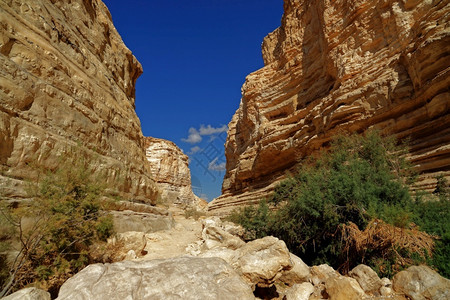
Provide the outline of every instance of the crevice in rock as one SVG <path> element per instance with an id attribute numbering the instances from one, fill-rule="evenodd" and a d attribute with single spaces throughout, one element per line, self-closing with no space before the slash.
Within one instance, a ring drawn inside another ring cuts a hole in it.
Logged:
<path id="1" fill-rule="evenodd" d="M 4 44 L 0 49 L 0 53 L 6 56 L 10 56 L 9 55 L 13 46 L 16 41 L 15 39 L 9 39 L 9 41 Z"/>
<path id="2" fill-rule="evenodd" d="M 270 286 L 272 287 L 262 287 L 256 286 L 254 293 L 255 297 L 256 297 L 263 300 L 278 299 L 280 296 L 277 290 L 275 285 Z"/>
<path id="3" fill-rule="evenodd" d="M 91 20 L 95 20 L 96 18 L 96 13 L 95 8 L 94 8 L 91 0 L 83 0 L 83 5 L 84 3 L 85 8 L 91 19 Z"/>

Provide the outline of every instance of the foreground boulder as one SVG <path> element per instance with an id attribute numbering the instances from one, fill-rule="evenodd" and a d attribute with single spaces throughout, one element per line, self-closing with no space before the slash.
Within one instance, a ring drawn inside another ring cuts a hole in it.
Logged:
<path id="1" fill-rule="evenodd" d="M 376 272 L 367 265 L 360 264 L 354 268 L 350 271 L 349 275 L 357 281 L 363 290 L 367 293 L 378 295 L 381 287 L 383 287 L 383 284 L 381 280 L 378 276 Z"/>
<path id="2" fill-rule="evenodd" d="M 206 248 L 213 249 L 219 247 L 224 247 L 230 249 L 237 249 L 245 245 L 244 241 L 238 237 L 228 232 L 224 229 L 219 226 L 209 225 L 204 228 L 202 232 L 202 237 L 205 243 Z"/>
<path id="3" fill-rule="evenodd" d="M 50 293 L 47 292 L 33 287 L 29 288 L 26 288 L 18 291 L 6 297 L 2 298 L 4 300 L 50 300 L 51 298 Z"/>
<path id="4" fill-rule="evenodd" d="M 91 300 L 98 299 L 119 300 L 128 299 L 132 300 L 157 299 L 181 299 L 186 300 L 193 299 L 254 299 L 251 289 L 232 268 L 224 260 L 217 258 L 207 258 L 181 257 L 176 259 L 144 261 L 137 262 L 127 261 L 111 264 L 97 264 L 89 266 L 67 281 L 60 289 L 58 300 Z"/>
<path id="5" fill-rule="evenodd" d="M 139 252 L 143 251 L 146 245 L 146 238 L 144 233 L 140 232 L 135 232 L 131 231 L 131 232 L 120 233 L 113 237 L 114 242 L 119 243 L 123 243 L 124 247 L 124 252 L 127 252 L 131 250 L 135 251 L 136 253 Z"/>
<path id="6" fill-rule="evenodd" d="M 330 278 L 334 277 L 339 276 L 339 273 L 334 270 L 331 266 L 324 264 L 320 265 L 311 267 L 311 282 L 316 286 L 323 284 Z"/>
<path id="7" fill-rule="evenodd" d="M 219 217 L 210 217 L 202 221 L 202 242 L 190 245 L 186 250 L 192 255 L 203 257 L 217 257 L 221 258 L 230 264 L 254 289 L 257 284 L 260 287 L 270 287 L 282 276 L 284 271 L 292 269 L 293 265 L 289 251 L 285 243 L 277 238 L 270 236 L 259 239 L 246 243 L 241 239 L 244 233 L 243 228 L 230 222 L 221 221 Z M 297 270 L 300 277 L 305 276 L 305 269 Z"/>
<path id="8" fill-rule="evenodd" d="M 289 251 L 283 241 L 270 236 L 264 238 L 252 241 L 248 243 L 236 250 L 225 248 L 217 248 L 201 253 L 199 257 L 215 257 L 223 259 L 231 265 L 246 281 L 254 289 L 257 284 L 260 287 L 270 287 L 282 276 L 284 271 L 291 269 L 293 265 L 290 259 Z"/>
<path id="9" fill-rule="evenodd" d="M 297 256 L 291 253 L 290 254 L 290 259 L 293 266 L 292 269 L 284 271 L 281 277 L 280 276 L 280 281 L 290 286 L 295 284 L 304 282 L 308 280 L 311 274 L 310 271 L 309 267 Z"/>
<path id="10" fill-rule="evenodd" d="M 380 292 L 381 296 L 388 296 L 392 294 L 393 293 L 392 286 L 392 281 L 387 278 L 382 278 L 381 281 L 382 285 L 380 289 Z"/>
<path id="11" fill-rule="evenodd" d="M 239 265 L 238 269 L 248 281 L 261 287 L 267 287 L 273 284 L 276 280 L 280 278 L 283 270 L 289 269 L 293 268 L 290 259 L 289 251 L 283 241 L 271 236 L 269 236 L 261 239 L 255 240 L 248 243 L 238 250 L 239 257 L 235 262 Z"/>
<path id="12" fill-rule="evenodd" d="M 426 300 L 430 299 L 435 300 L 445 300 L 450 299 L 450 280 L 447 279 L 441 276 L 436 272 L 426 266 L 413 266 L 405 270 L 400 272 L 395 275 L 393 279 L 393 287 L 395 291 L 403 293 L 413 300 Z"/>
<path id="13" fill-rule="evenodd" d="M 360 300 L 364 298 L 365 294 L 364 292 L 358 283 L 354 278 L 347 277 L 339 275 L 340 276 L 333 276 L 328 279 L 325 284 L 326 290 L 328 294 L 330 299 L 335 300 Z"/>
<path id="14" fill-rule="evenodd" d="M 310 295 L 314 292 L 314 287 L 311 283 L 307 282 L 305 282 L 301 284 L 295 284 L 286 292 L 285 296 L 286 300 L 308 300 L 310 299 Z"/>

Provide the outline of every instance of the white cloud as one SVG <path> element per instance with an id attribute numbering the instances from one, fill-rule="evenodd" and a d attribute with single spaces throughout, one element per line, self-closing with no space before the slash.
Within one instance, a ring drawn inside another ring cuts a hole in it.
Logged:
<path id="1" fill-rule="evenodd" d="M 192 144 L 194 144 L 198 143 L 202 141 L 202 138 L 199 132 L 195 128 L 191 127 L 189 130 L 189 134 L 187 139 L 184 139 L 183 137 L 182 141 Z"/>
<path id="2" fill-rule="evenodd" d="M 217 136 L 215 135 L 211 135 L 209 139 L 209 142 L 211 142 L 217 139 Z"/>
<path id="3" fill-rule="evenodd" d="M 185 142 L 192 144 L 196 144 L 201 142 L 203 138 L 201 137 L 204 136 L 211 136 L 210 142 L 211 141 L 213 140 L 213 135 L 219 133 L 226 132 L 228 129 L 226 125 L 221 126 L 216 128 L 210 125 L 206 126 L 202 124 L 198 130 L 192 126 L 189 130 L 188 138 L 182 138 L 182 141 Z"/>
<path id="4" fill-rule="evenodd" d="M 202 195 L 201 193 L 199 197 L 204 200 L 208 202 L 209 202 L 208 196 L 204 193 L 202 193 Z"/>
<path id="5" fill-rule="evenodd" d="M 225 162 L 218 164 L 217 163 L 217 162 L 219 158 L 217 156 L 215 159 L 208 164 L 208 169 L 214 171 L 225 171 L 226 169 L 226 164 Z"/>
<path id="6" fill-rule="evenodd" d="M 201 151 L 202 150 L 199 146 L 195 146 L 190 149 L 191 151 L 187 154 L 192 155 Z"/>
<path id="7" fill-rule="evenodd" d="M 226 125 L 220 126 L 222 127 L 215 128 L 210 125 L 204 126 L 205 125 L 201 125 L 199 131 L 200 135 L 204 136 L 205 135 L 212 135 L 218 133 L 226 132 L 228 129 Z"/>

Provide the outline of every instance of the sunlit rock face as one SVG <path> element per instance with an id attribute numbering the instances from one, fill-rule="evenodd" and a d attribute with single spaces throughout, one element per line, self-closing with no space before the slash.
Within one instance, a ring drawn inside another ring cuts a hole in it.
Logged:
<path id="1" fill-rule="evenodd" d="M 167 140 L 150 137 L 145 137 L 145 143 L 146 155 L 150 165 L 152 177 L 158 185 L 161 191 L 161 200 L 168 205 L 174 204 L 182 208 L 190 207 L 198 210 L 202 210 L 206 208 L 206 202 L 195 195 L 192 190 L 191 185 L 191 177 L 189 167 L 189 158 L 173 142 Z"/>
<path id="2" fill-rule="evenodd" d="M 410 139 L 411 161 L 422 174 L 419 186 L 432 191 L 436 186 L 436 175 L 441 173 L 450 178 L 450 56 L 450 5 L 448 1 L 340 0 L 311 1 L 285 0 L 281 26 L 264 39 L 262 49 L 265 67 L 247 76 L 243 89 L 241 103 L 230 123 L 226 145 L 227 170 L 222 189 L 222 196 L 210 203 L 209 210 L 217 214 L 229 212 L 233 207 L 254 203 L 269 193 L 288 170 L 293 171 L 300 160 L 327 145 L 331 137 L 340 132 L 361 132 L 373 127 L 378 128 L 382 133 L 395 136 L 400 139 Z"/>
<path id="3" fill-rule="evenodd" d="M 70 1 L 0 0 L 0 108 L 0 164 L 1 168 L 0 187 L 2 193 L 8 197 L 24 197 L 23 180 L 32 178 L 35 172 L 27 165 L 31 163 L 53 169 L 58 165 L 59 156 L 64 156 L 68 149 L 75 148 L 89 154 L 93 161 L 91 165 L 93 171 L 108 182 L 112 190 L 127 198 L 152 203 L 157 199 L 157 189 L 150 177 L 150 170 L 145 156 L 144 141 L 139 120 L 135 112 L 135 83 L 143 68 L 123 42 L 114 26 L 108 8 L 99 0 L 74 0 Z"/>

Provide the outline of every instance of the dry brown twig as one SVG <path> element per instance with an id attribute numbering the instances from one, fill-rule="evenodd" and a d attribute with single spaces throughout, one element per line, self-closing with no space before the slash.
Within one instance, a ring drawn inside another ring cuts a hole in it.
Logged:
<path id="1" fill-rule="evenodd" d="M 411 253 L 417 253 L 421 258 L 426 259 L 427 255 L 430 256 L 434 248 L 435 240 L 439 238 L 421 231 L 413 224 L 410 229 L 397 227 L 386 223 L 379 219 L 373 219 L 362 232 L 355 223 L 351 223 L 342 225 L 341 230 L 342 240 L 345 242 L 344 253 L 347 253 L 347 262 L 342 268 L 348 269 L 350 259 L 349 254 L 354 252 L 358 253 L 360 257 L 364 258 L 364 254 L 369 250 L 378 252 L 381 257 L 388 257 L 389 253 L 393 252 L 396 256 L 398 264 L 403 266 L 412 262 L 410 258 L 402 256 L 397 249 L 406 249 Z"/>

